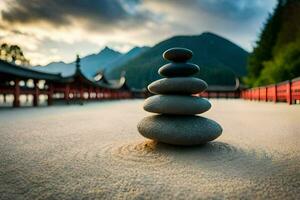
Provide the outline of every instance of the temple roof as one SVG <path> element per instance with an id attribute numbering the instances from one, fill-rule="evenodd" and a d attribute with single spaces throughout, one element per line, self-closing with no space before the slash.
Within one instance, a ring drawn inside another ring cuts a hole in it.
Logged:
<path id="1" fill-rule="evenodd" d="M 217 85 L 208 85 L 208 87 L 206 91 L 211 92 L 217 91 L 222 92 L 226 92 L 235 91 L 241 89 L 242 85 L 241 85 L 239 80 L 237 77 L 235 80 L 235 85 L 223 85 L 225 86 Z"/>
<path id="2" fill-rule="evenodd" d="M 75 81 L 80 81 L 84 84 L 89 85 L 94 87 L 98 87 L 110 89 L 130 89 L 126 86 L 125 82 L 126 82 L 125 76 L 122 76 L 119 80 L 115 81 L 110 81 L 105 78 L 103 74 L 99 75 L 101 76 L 98 80 L 87 78 L 89 77 L 85 76 L 80 67 L 80 61 L 81 60 L 77 59 L 75 72 L 72 75 L 64 77 L 59 73 L 55 74 L 48 73 L 39 71 L 32 69 L 19 66 L 3 61 L 0 60 L 0 74 L 4 74 L 4 77 L 14 77 L 28 79 L 35 79 L 46 80 L 61 83 L 71 83 Z"/>
<path id="3" fill-rule="evenodd" d="M 55 81 L 59 81 L 62 77 L 60 73 L 55 74 L 40 72 L 32 69 L 19 66 L 13 64 L 0 60 L 0 73 L 6 74 L 8 76 L 12 76 L 20 78 L 35 79 L 50 80 Z"/>
<path id="4" fill-rule="evenodd" d="M 102 87 L 106 87 L 112 89 L 130 89 L 127 87 L 126 80 L 125 76 L 121 76 L 119 80 L 112 80 L 114 81 L 107 80 L 105 76 L 103 75 L 105 74 L 101 74 L 102 75 L 100 79 L 94 82 L 95 83 Z M 99 75 L 99 74 L 97 75 L 98 77 Z"/>

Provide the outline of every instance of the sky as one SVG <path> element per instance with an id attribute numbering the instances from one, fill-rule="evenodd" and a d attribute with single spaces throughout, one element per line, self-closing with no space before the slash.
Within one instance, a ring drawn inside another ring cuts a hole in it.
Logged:
<path id="1" fill-rule="evenodd" d="M 98 52 L 106 46 L 125 53 L 134 46 L 152 46 L 161 41 L 175 35 L 198 35 L 205 31 L 209 31 L 224 37 L 232 41 L 248 51 L 251 51 L 267 17 L 272 12 L 277 0 L 0 0 L 0 43 L 16 44 L 21 47 L 32 65 L 43 65 L 53 61 L 62 61 L 69 62 L 74 60 L 76 54 L 83 56 Z"/>

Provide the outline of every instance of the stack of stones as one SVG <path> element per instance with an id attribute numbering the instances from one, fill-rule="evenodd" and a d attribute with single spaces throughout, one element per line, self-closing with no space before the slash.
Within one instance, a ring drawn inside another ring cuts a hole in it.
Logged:
<path id="1" fill-rule="evenodd" d="M 197 65 L 186 62 L 193 57 L 192 51 L 184 48 L 172 48 L 163 53 L 163 58 L 172 62 L 161 67 L 158 72 L 162 76 L 167 77 L 151 83 L 148 87 L 148 90 L 155 95 L 147 98 L 144 104 L 144 110 L 158 114 L 146 117 L 138 124 L 138 130 L 144 137 L 165 143 L 177 145 L 197 145 L 206 143 L 215 139 L 221 135 L 222 129 L 220 125 L 214 121 L 197 115 L 206 112 L 211 108 L 211 104 L 207 99 L 192 95 L 194 94 L 198 94 L 207 89 L 207 84 L 202 80 L 191 76 L 196 74 L 200 69 Z"/>

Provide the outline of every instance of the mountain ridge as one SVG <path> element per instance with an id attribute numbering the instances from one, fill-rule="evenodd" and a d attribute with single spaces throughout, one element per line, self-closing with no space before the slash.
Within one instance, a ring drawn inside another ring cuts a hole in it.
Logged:
<path id="1" fill-rule="evenodd" d="M 129 60 L 131 57 L 132 59 L 132 55 L 126 55 L 129 53 L 134 50 L 135 51 L 135 55 L 138 55 L 140 49 L 142 52 L 144 49 L 149 47 L 135 47 L 124 54 L 110 48 L 106 46 L 106 47 L 101 50 L 97 53 L 90 54 L 81 58 L 81 68 L 83 72 L 87 77 L 92 79 L 94 75 L 100 72 L 105 70 L 105 68 L 110 67 L 113 62 L 118 60 L 121 61 L 127 61 L 127 56 Z M 75 61 L 69 62 L 68 63 L 61 61 L 57 61 L 59 62 L 52 62 L 44 66 L 38 65 L 40 66 L 35 66 L 34 69 L 45 72 L 56 73 L 62 73 L 63 76 L 68 76 L 72 75 L 75 71 Z"/>
<path id="2" fill-rule="evenodd" d="M 220 85 L 235 85 L 236 77 L 241 77 L 246 75 L 246 69 L 248 52 L 229 40 L 213 33 L 205 32 L 199 35 L 192 35 L 186 36 L 182 35 L 178 36 L 174 36 L 170 38 L 160 42 L 134 59 L 119 67 L 105 73 L 108 79 L 117 79 L 119 74 L 123 71 L 126 71 L 126 77 L 130 86 L 134 88 L 144 88 L 149 84 L 157 79 L 162 78 L 156 73 L 159 67 L 167 63 L 162 57 L 163 52 L 168 49 L 174 47 L 180 47 L 187 48 L 193 51 L 194 55 L 190 62 L 198 64 L 202 70 L 196 75 L 209 83 L 207 84 Z"/>
<path id="3" fill-rule="evenodd" d="M 209 32 L 205 32 L 199 35 L 184 35 L 174 36 L 158 43 L 152 47 L 135 47 L 123 54 L 108 47 L 106 47 L 98 53 L 92 54 L 81 58 L 81 68 L 83 72 L 88 78 L 93 79 L 97 73 L 104 73 L 107 79 L 119 79 L 124 70 L 126 73 L 127 84 L 132 88 L 144 88 L 149 84 L 157 79 L 161 78 L 157 73 L 158 68 L 167 62 L 162 57 L 163 52 L 168 49 L 174 47 L 182 47 L 187 48 L 193 51 L 194 55 L 190 62 L 200 65 L 201 71 L 197 76 L 212 85 L 235 85 L 236 77 L 241 77 L 246 75 L 246 69 L 248 52 L 229 40 L 216 34 Z M 75 63 L 53 62 L 44 67 L 37 67 L 38 70 L 55 73 L 62 72 L 64 76 L 71 75 L 75 72 Z"/>

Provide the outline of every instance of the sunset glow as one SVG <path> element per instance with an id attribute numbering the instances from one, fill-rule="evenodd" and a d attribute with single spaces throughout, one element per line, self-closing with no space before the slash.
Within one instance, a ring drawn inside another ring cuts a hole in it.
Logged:
<path id="1" fill-rule="evenodd" d="M 135 46 L 153 45 L 162 40 L 175 35 L 198 35 L 205 31 L 210 31 L 223 36 L 231 40 L 247 50 L 251 50 L 257 36 L 268 14 L 276 4 L 276 0 L 254 1 L 242 0 L 238 1 L 224 0 L 220 1 L 210 0 L 169 1 L 147 0 L 93 0 L 89 1 L 73 0 L 64 1 L 60 0 L 34 0 L 30 1 L 16 0 L 0 0 L 1 17 L 0 26 L 0 41 L 20 45 L 33 65 L 40 64 L 46 64 L 52 61 L 72 61 L 77 52 L 82 56 L 100 51 L 105 46 L 124 52 Z"/>

